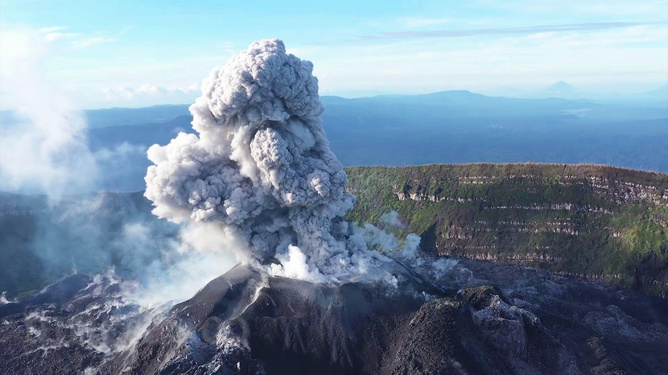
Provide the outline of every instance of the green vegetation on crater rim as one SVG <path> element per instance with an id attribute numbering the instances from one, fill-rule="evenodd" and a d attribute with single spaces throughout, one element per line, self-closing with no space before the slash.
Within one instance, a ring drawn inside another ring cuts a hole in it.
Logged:
<path id="1" fill-rule="evenodd" d="M 422 250 L 442 255 L 527 264 L 545 269 L 623 285 L 665 297 L 668 290 L 668 174 L 657 173 L 594 165 L 528 164 L 489 164 L 433 165 L 409 167 L 355 167 L 346 169 L 350 180 L 349 189 L 357 198 L 356 206 L 348 218 L 359 224 L 366 222 L 382 225 L 380 217 L 391 210 L 397 211 L 405 224 L 405 228 L 387 228 L 402 236 L 411 232 L 422 235 Z"/>
<path id="2" fill-rule="evenodd" d="M 348 218 L 359 224 L 370 222 L 401 236 L 411 233 L 420 234 L 422 250 L 447 255 L 526 264 L 534 267 L 581 276 L 634 288 L 665 297 L 668 292 L 668 174 L 664 174 L 592 165 L 520 164 L 464 164 L 390 168 L 384 167 L 348 168 L 349 187 L 358 200 Z M 0 193 L 0 292 L 7 291 L 9 296 L 36 290 L 75 269 L 87 273 L 105 272 L 112 265 L 119 274 L 143 272 L 163 250 L 162 246 L 177 236 L 177 227 L 152 215 L 149 201 L 138 193 L 106 193 L 94 196 L 73 196 L 50 208 L 44 196 L 30 196 Z M 150 243 L 139 242 L 127 247 L 121 239 L 141 228 L 151 231 Z M 396 210 L 405 224 L 402 229 L 381 223 L 381 215 Z"/>

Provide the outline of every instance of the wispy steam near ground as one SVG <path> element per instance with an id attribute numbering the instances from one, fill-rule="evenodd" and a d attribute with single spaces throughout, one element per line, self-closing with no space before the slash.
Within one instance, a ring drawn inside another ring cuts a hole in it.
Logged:
<path id="1" fill-rule="evenodd" d="M 36 198 L 34 233 L 23 250 L 35 255 L 32 272 L 41 272 L 40 277 L 48 281 L 71 272 L 98 273 L 115 266 L 121 277 L 140 281 L 137 296 L 143 304 L 154 305 L 169 301 L 180 301 L 188 298 L 209 281 L 232 267 L 236 262 L 231 254 L 201 253 L 201 249 L 213 246 L 221 241 L 230 242 L 221 231 L 204 237 L 187 226 L 179 233 L 175 226 L 168 227 L 144 218 L 132 199 L 117 201 L 114 195 L 100 194 L 86 194 L 97 187 L 98 176 L 114 174 L 110 169 L 127 167 L 127 154 L 144 153 L 146 148 L 124 143 L 114 149 L 102 149 L 92 153 L 87 144 L 87 123 L 82 113 L 66 94 L 50 83 L 42 74 L 45 66 L 57 55 L 61 46 L 48 29 L 4 29 L 0 36 L 2 99 L 10 98 L 16 112 L 3 112 L 0 121 L 0 191 L 46 194 L 46 208 L 40 198 Z M 206 226 L 197 229 L 210 231 Z M 6 301 L 3 293 L 0 304 Z"/>
<path id="2" fill-rule="evenodd" d="M 49 85 L 42 75 L 43 56 L 53 47 L 45 32 L 34 30 L 3 30 L 0 40 L 0 45 L 3 55 L 1 66 L 4 97 L 10 98 L 17 108 L 18 118 L 11 126 L 3 119 L 0 129 L 2 133 L 0 140 L 0 189 L 5 190 L 23 189 L 35 192 L 48 193 L 50 197 L 86 191 L 90 188 L 97 172 L 94 158 L 87 146 L 85 136 L 86 124 L 81 114 L 62 92 Z"/>
<path id="3" fill-rule="evenodd" d="M 154 164 L 147 171 L 145 196 L 154 203 L 154 214 L 177 223 L 190 222 L 192 229 L 206 223 L 214 230 L 202 232 L 202 237 L 223 235 L 234 240 L 210 250 L 225 250 L 247 248 L 254 259 L 264 263 L 278 260 L 270 268 L 272 274 L 322 281 L 339 281 L 355 275 L 367 274 L 376 268 L 372 265 L 386 261 L 382 255 L 367 248 L 364 234 L 342 218 L 355 203 L 354 196 L 345 192 L 347 177 L 340 163 L 330 149 L 321 125 L 320 116 L 324 109 L 318 97 L 318 81 L 312 74 L 313 64 L 286 53 L 284 43 L 279 40 L 265 40 L 255 43 L 228 62 L 226 66 L 214 70 L 202 87 L 203 95 L 189 108 L 194 118 L 192 124 L 198 135 L 181 133 L 166 146 L 153 145 L 148 151 L 148 157 Z M 370 236 L 377 236 L 368 229 L 364 232 Z M 383 244 L 389 239 L 379 239 Z"/>

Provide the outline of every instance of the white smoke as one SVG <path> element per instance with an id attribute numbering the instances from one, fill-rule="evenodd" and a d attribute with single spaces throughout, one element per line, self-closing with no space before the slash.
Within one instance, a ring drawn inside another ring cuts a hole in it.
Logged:
<path id="1" fill-rule="evenodd" d="M 155 165 L 149 167 L 145 179 L 147 187 L 144 195 L 154 203 L 153 213 L 174 222 L 212 223 L 240 243 L 245 243 L 255 259 L 263 263 L 275 259 L 282 264 L 270 266 L 271 273 L 312 280 L 335 281 L 371 271 L 373 264 L 387 260 L 376 252 L 367 250 L 365 241 L 343 217 L 355 202 L 354 197 L 344 191 L 348 180 L 342 166 L 330 149 L 321 125 L 320 116 L 324 109 L 318 97 L 318 81 L 312 74 L 313 64 L 287 53 L 281 40 L 264 40 L 251 44 L 247 50 L 232 58 L 225 67 L 215 69 L 202 86 L 203 95 L 189 108 L 193 118 L 193 127 L 200 135 L 181 133 L 166 146 L 153 145 L 148 151 L 148 157 Z"/>
<path id="2" fill-rule="evenodd" d="M 0 295 L 0 305 L 8 304 L 9 303 L 14 302 L 6 297 L 6 292 L 2 292 Z"/>
<path id="3" fill-rule="evenodd" d="M 210 281 L 246 259 L 248 253 L 242 251 L 243 243 L 234 243 L 234 239 L 215 223 L 207 223 L 200 225 L 186 225 L 180 228 L 178 238 L 158 239 L 155 227 L 139 222 L 124 224 L 121 236 L 116 239 L 118 248 L 124 247 L 124 254 L 130 254 L 124 261 L 135 270 L 138 286 L 124 294 L 132 301 L 145 308 L 153 308 L 164 305 L 181 302 L 191 297 Z M 226 252 L 214 251 L 223 247 L 239 250 Z M 154 258 L 152 262 L 145 262 L 148 257 Z"/>
<path id="4" fill-rule="evenodd" d="M 15 191 L 19 190 L 46 193 L 52 198 L 57 198 L 66 193 L 87 191 L 96 174 L 95 161 L 87 146 L 85 136 L 86 124 L 80 112 L 67 100 L 65 95 L 48 83 L 43 77 L 45 56 L 56 48 L 46 32 L 31 30 L 4 30 L 0 35 L 0 49 L 2 53 L 0 76 L 3 96 L 17 111 L 18 117 L 10 120 L 9 116 L 0 122 L 0 189 Z"/>
<path id="5" fill-rule="evenodd" d="M 146 152 L 146 147 L 142 145 L 134 145 L 127 142 L 124 142 L 114 148 L 101 148 L 93 154 L 97 162 L 118 162 L 111 165 L 118 166 L 122 166 L 122 163 L 126 163 L 130 161 L 132 157 Z"/>
<path id="6" fill-rule="evenodd" d="M 152 308 L 161 306 L 165 304 L 179 303 L 190 298 L 194 295 L 210 281 L 231 269 L 238 263 L 232 253 L 222 252 L 193 253 L 183 258 L 159 260 L 147 267 L 145 277 L 139 288 L 128 295 L 135 303 L 146 308 Z"/>
<path id="7" fill-rule="evenodd" d="M 417 235 L 413 233 L 408 234 L 405 239 L 401 240 L 397 239 L 395 235 L 389 232 L 375 226 L 367 222 L 362 228 L 356 228 L 356 232 L 363 237 L 367 245 L 373 249 L 376 249 L 384 253 L 392 254 L 400 258 L 407 260 L 415 260 L 418 255 L 418 249 L 420 244 L 421 238 Z"/>
<path id="8" fill-rule="evenodd" d="M 391 211 L 381 215 L 380 219 L 380 223 L 381 223 L 387 226 L 399 228 L 405 228 L 405 226 L 400 217 L 399 213 L 396 211 Z"/>
<path id="9" fill-rule="evenodd" d="M 307 263 L 307 257 L 297 246 L 289 245 L 287 254 L 277 254 L 276 256 L 281 265 L 273 264 L 270 267 L 270 274 L 275 275 L 281 275 L 287 277 L 317 282 L 323 279 L 323 275 L 319 271 L 319 269 L 312 269 Z"/>

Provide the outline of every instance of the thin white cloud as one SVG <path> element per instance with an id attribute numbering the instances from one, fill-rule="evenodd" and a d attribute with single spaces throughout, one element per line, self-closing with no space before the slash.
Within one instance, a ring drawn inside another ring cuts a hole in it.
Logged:
<path id="1" fill-rule="evenodd" d="M 532 13 L 541 14 L 591 15 L 600 16 L 623 16 L 627 17 L 632 16 L 637 19 L 637 17 L 648 17 L 648 19 L 657 20 L 665 19 L 668 15 L 668 7 L 665 0 L 636 0 L 632 1 L 624 0 L 554 0 L 550 1 L 546 0 L 538 1 L 516 0 L 494 1 L 496 0 L 483 0 L 481 2 L 484 6 L 494 8 L 507 10 L 524 14 Z"/>
<path id="2" fill-rule="evenodd" d="M 507 86 L 528 88 L 541 87 L 562 80 L 592 90 L 613 85 L 631 90 L 641 86 L 664 82 L 668 76 L 668 67 L 665 63 L 667 56 L 665 46 L 668 41 L 668 29 L 662 25 L 646 25 L 633 27 L 593 30 L 586 32 L 548 32 L 520 35 L 499 35 L 492 38 L 418 38 L 380 39 L 373 43 L 353 43 L 342 45 L 301 47 L 302 55 L 314 61 L 322 92 L 337 94 L 355 90 L 401 93 L 419 93 L 452 89 L 484 90 L 491 87 Z"/>
<path id="3" fill-rule="evenodd" d="M 116 42 L 118 39 L 115 37 L 83 37 L 82 39 L 76 40 L 71 43 L 72 46 L 78 48 L 86 48 L 105 43 Z"/>
<path id="4" fill-rule="evenodd" d="M 194 83 L 186 86 L 176 87 L 164 87 L 147 83 L 136 87 L 121 86 L 104 88 L 102 91 L 106 100 L 110 102 L 130 102 L 154 104 L 159 103 L 188 103 L 195 99 L 200 94 L 200 86 Z"/>
<path id="5" fill-rule="evenodd" d="M 66 29 L 66 27 L 60 26 L 55 26 L 53 27 L 44 27 L 39 29 L 38 31 L 46 34 L 61 31 Z"/>
<path id="6" fill-rule="evenodd" d="M 541 33 L 551 33 L 580 32 L 615 29 L 654 25 L 666 27 L 668 22 L 591 22 L 589 23 L 565 24 L 543 25 L 523 27 L 488 28 L 480 29 L 448 29 L 421 31 L 388 31 L 377 34 L 365 35 L 359 37 L 364 40 L 383 39 L 429 38 L 453 38 L 462 37 L 485 36 L 522 35 L 531 35 Z"/>
<path id="7" fill-rule="evenodd" d="M 82 34 L 74 33 L 53 32 L 49 32 L 44 35 L 44 40 L 48 42 L 51 42 L 63 39 L 80 37 L 79 36 Z"/>
<path id="8" fill-rule="evenodd" d="M 418 17 L 403 17 L 398 19 L 399 24 L 407 28 L 411 29 L 427 27 L 434 26 L 439 26 L 451 22 L 451 20 L 446 18 L 440 18 Z"/>
<path id="9" fill-rule="evenodd" d="M 114 42 L 118 41 L 119 36 L 126 32 L 127 28 L 123 30 L 115 36 L 91 35 L 74 32 L 65 32 L 69 28 L 62 26 L 55 26 L 53 27 L 44 27 L 37 30 L 37 32 L 43 36 L 43 40 L 50 43 L 62 41 L 67 41 L 69 46 L 76 49 L 83 49 L 101 44 Z M 97 34 L 102 34 L 98 32 Z"/>

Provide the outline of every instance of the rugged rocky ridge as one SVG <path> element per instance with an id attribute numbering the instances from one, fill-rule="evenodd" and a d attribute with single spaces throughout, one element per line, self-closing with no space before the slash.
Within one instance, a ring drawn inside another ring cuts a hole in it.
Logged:
<path id="1" fill-rule="evenodd" d="M 358 223 L 369 222 L 382 225 L 381 216 L 391 210 L 398 211 L 406 227 L 396 229 L 401 235 L 411 231 L 422 235 L 422 249 L 441 255 L 526 264 L 556 272 L 620 284 L 665 297 L 668 287 L 668 175 L 606 166 L 533 164 L 469 164 L 465 165 L 436 165 L 394 168 L 375 167 L 346 169 L 350 179 L 349 187 L 359 201 L 349 217 Z"/>
<path id="2" fill-rule="evenodd" d="M 660 374 L 668 371 L 665 348 L 668 343 L 668 302 L 612 287 L 559 276 L 521 266 L 470 260 L 459 262 L 443 259 L 424 262 L 414 273 L 397 266 L 398 287 L 360 282 L 337 285 L 314 284 L 292 279 L 267 277 L 246 267 L 237 267 L 211 282 L 190 300 L 162 309 L 146 310 L 123 299 L 122 284 L 108 275 L 91 278 L 79 275 L 66 278 L 35 296 L 0 306 L 0 362 L 8 373 L 181 374 L 345 374 L 563 374 Z"/>

